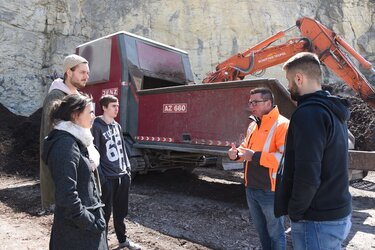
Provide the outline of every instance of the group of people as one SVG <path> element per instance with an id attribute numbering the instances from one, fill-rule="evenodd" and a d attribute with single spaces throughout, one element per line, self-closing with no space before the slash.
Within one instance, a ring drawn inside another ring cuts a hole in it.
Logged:
<path id="1" fill-rule="evenodd" d="M 285 224 L 286 215 L 290 220 L 293 249 L 340 249 L 351 228 L 351 196 L 349 192 L 348 169 L 348 135 L 347 122 L 349 115 L 348 102 L 322 90 L 321 85 L 322 74 L 318 57 L 314 53 L 302 52 L 289 59 L 284 65 L 291 98 L 297 102 L 297 107 L 289 120 L 280 114 L 271 89 L 260 87 L 251 90 L 249 102 L 250 122 L 245 140 L 237 147 L 233 142 L 227 154 L 231 160 L 244 162 L 244 180 L 247 201 L 251 217 L 259 236 L 263 249 L 286 249 Z M 112 209 L 115 232 L 121 248 L 140 249 L 138 245 L 127 238 L 124 220 L 128 212 L 128 203 L 131 168 L 124 143 L 121 126 L 114 120 L 119 110 L 119 103 L 116 97 L 108 95 L 101 97 L 99 104 L 103 111 L 103 115 L 95 118 L 92 99 L 77 91 L 86 85 L 89 75 L 89 66 L 87 60 L 77 55 L 68 55 L 64 61 L 64 79 L 55 80 L 52 84 L 43 105 L 41 132 L 41 166 L 40 170 L 42 207 L 54 211 L 54 219 L 50 242 L 50 249 L 108 249 L 107 237 L 108 225 Z"/>
<path id="2" fill-rule="evenodd" d="M 248 104 L 251 115 L 246 137 L 238 148 L 234 143 L 228 151 L 228 155 L 231 160 L 245 161 L 244 179 L 247 201 L 251 217 L 260 239 L 262 249 L 286 249 L 286 242 L 284 222 L 289 217 L 291 228 L 292 245 L 295 250 L 304 249 L 308 250 L 323 249 L 341 249 L 341 245 L 348 235 L 351 227 L 351 196 L 349 192 L 348 163 L 348 135 L 347 120 L 349 119 L 348 102 L 322 90 L 321 81 L 322 75 L 320 62 L 316 54 L 303 52 L 292 57 L 284 64 L 283 68 L 286 72 L 286 77 L 291 98 L 297 102 L 297 107 L 289 120 L 282 116 L 274 102 L 273 93 L 267 88 L 257 88 L 251 90 Z"/>
<path id="3" fill-rule="evenodd" d="M 103 111 L 103 116 L 95 117 L 93 101 L 90 97 L 77 91 L 85 86 L 89 77 L 89 68 L 88 61 L 84 58 L 74 54 L 66 57 L 63 64 L 64 74 L 64 79 L 58 79 L 53 82 L 43 104 L 43 108 L 40 137 L 41 141 L 41 158 L 40 173 L 42 206 L 45 211 L 54 211 L 54 217 L 50 241 L 50 249 L 108 249 L 108 225 L 112 211 L 115 232 L 119 243 L 118 248 L 125 248 L 133 250 L 142 249 L 139 245 L 129 240 L 126 233 L 125 218 L 128 213 L 128 201 L 131 176 L 131 168 L 123 138 L 121 127 L 115 120 L 119 110 L 119 103 L 117 97 L 110 95 L 105 95 L 100 98 L 99 104 Z"/>

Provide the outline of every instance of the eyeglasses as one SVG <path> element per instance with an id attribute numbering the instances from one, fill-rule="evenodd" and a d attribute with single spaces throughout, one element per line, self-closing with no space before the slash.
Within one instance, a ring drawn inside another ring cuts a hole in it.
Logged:
<path id="1" fill-rule="evenodd" d="M 267 99 L 263 100 L 257 100 L 249 101 L 248 104 L 250 106 L 257 106 L 258 104 L 259 103 L 268 101 L 270 99 Z"/>

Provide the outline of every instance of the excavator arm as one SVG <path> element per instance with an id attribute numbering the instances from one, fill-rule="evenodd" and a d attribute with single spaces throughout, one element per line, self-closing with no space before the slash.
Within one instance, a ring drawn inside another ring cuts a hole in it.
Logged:
<path id="1" fill-rule="evenodd" d="M 312 52 L 318 55 L 322 63 L 329 68 L 358 94 L 365 101 L 375 108 L 375 91 L 373 87 L 360 72 L 345 53 L 345 51 L 352 55 L 360 64 L 365 69 L 375 74 L 371 64 L 367 61 L 339 36 L 315 20 L 310 18 L 305 17 L 297 20 L 296 25 L 284 31 L 282 31 L 243 52 L 233 56 L 221 63 L 217 65 L 216 70 L 208 75 L 203 81 L 203 83 L 211 83 L 238 80 L 242 80 L 246 75 L 253 74 L 257 72 L 284 62 L 297 53 L 307 51 Z M 294 38 L 289 40 L 283 44 L 275 46 L 269 46 L 274 42 L 285 36 L 287 32 L 296 27 L 298 27 L 301 33 L 301 38 Z"/>

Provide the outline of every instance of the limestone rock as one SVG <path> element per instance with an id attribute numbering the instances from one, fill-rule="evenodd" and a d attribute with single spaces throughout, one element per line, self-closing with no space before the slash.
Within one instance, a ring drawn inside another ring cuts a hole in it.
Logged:
<path id="1" fill-rule="evenodd" d="M 46 76 L 55 72 L 61 73 L 61 66 L 64 56 L 75 52 L 75 47 L 82 43 L 122 30 L 134 33 L 185 50 L 189 53 L 193 72 L 197 84 L 218 64 L 234 54 L 241 52 L 278 32 L 294 25 L 296 20 L 304 15 L 314 18 L 334 30 L 367 59 L 374 63 L 375 59 L 375 27 L 373 13 L 375 2 L 371 0 L 334 0 L 320 1 L 316 0 L 266 1 L 257 0 L 251 1 L 208 1 L 204 0 L 176 1 L 157 0 L 131 1 L 112 0 L 106 1 L 93 0 L 89 1 L 57 0 L 22 0 L 8 1 L 0 0 L 0 102 L 13 111 L 19 114 L 28 115 L 40 107 L 51 82 Z M 280 65 L 268 69 L 263 77 L 277 78 L 285 84 L 285 78 Z M 298 36 L 298 32 L 293 32 L 291 36 Z"/>

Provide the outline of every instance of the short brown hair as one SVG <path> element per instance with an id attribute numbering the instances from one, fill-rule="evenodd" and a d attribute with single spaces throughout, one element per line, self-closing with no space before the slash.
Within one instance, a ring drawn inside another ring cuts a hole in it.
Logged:
<path id="1" fill-rule="evenodd" d="M 274 105 L 274 96 L 272 92 L 269 88 L 263 87 L 259 87 L 255 88 L 250 91 L 250 95 L 257 94 L 257 93 L 261 93 L 263 99 L 267 100 L 271 100 L 272 105 Z"/>
<path id="2" fill-rule="evenodd" d="M 99 103 L 102 110 L 103 110 L 103 107 L 108 107 L 108 105 L 109 103 L 118 102 L 118 98 L 112 95 L 104 95 L 99 99 Z"/>
<path id="3" fill-rule="evenodd" d="M 283 70 L 288 71 L 301 71 L 309 77 L 309 78 L 318 80 L 320 84 L 322 76 L 322 72 L 320 66 L 321 64 L 319 59 L 317 55 L 313 53 L 307 52 L 300 52 L 294 56 L 289 59 L 283 66 Z"/>

